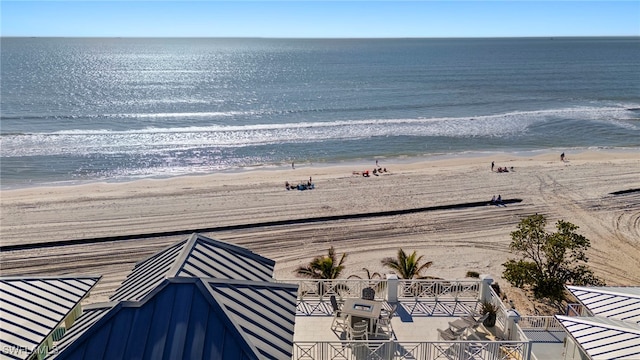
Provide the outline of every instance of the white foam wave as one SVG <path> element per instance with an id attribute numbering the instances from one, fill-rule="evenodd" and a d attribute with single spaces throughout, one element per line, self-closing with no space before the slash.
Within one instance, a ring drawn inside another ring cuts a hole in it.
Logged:
<path id="1" fill-rule="evenodd" d="M 164 113 L 134 113 L 112 114 L 105 114 L 104 116 L 108 117 L 119 118 L 188 118 L 227 117 L 243 115 L 255 115 L 255 112 L 247 111 L 228 111 L 226 112 L 186 112 Z"/>
<path id="2" fill-rule="evenodd" d="M 44 134 L 25 134 L 4 136 L 0 139 L 4 156 L 51 155 L 101 153 L 149 153 L 201 147 L 240 147 L 273 144 L 315 142 L 338 140 L 355 140 L 363 138 L 405 136 L 428 137 L 498 137 L 523 136 L 533 124 L 551 119 L 566 118 L 604 121 L 614 126 L 625 128 L 638 126 L 624 121 L 633 118 L 628 110 L 617 107 L 582 107 L 574 108 L 532 111 L 521 111 L 492 115 L 465 117 L 347 120 L 340 120 L 325 122 L 304 122 L 277 124 L 231 125 L 215 125 L 199 127 L 181 127 L 167 128 L 151 127 L 143 129 L 118 131 L 108 130 L 67 130 Z"/>
<path id="3" fill-rule="evenodd" d="M 318 122 L 275 123 L 246 125 L 215 125 L 200 127 L 173 127 L 169 128 L 149 127 L 143 129 L 119 131 L 105 130 L 69 130 L 59 131 L 52 134 L 69 134 L 80 135 L 103 134 L 111 133 L 116 134 L 174 133 L 223 132 L 264 130 L 324 128 L 356 126 L 415 125 L 423 125 L 441 123 L 446 123 L 454 125 L 463 122 L 478 122 L 515 121 L 526 124 L 556 116 L 566 116 L 594 120 L 612 116 L 616 119 L 625 119 L 624 115 L 626 109 L 615 107 L 606 108 L 592 107 L 530 111 L 520 111 L 494 115 L 485 115 L 470 117 L 444 117 L 438 118 L 386 119 L 345 120 Z M 116 116 L 149 117 L 197 117 L 247 115 L 251 112 L 206 112 L 204 113 L 168 113 L 146 114 L 120 114 Z"/>

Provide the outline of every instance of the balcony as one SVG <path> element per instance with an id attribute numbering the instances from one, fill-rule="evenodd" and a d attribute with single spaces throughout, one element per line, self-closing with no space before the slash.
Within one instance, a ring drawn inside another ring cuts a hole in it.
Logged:
<path id="1" fill-rule="evenodd" d="M 294 337 L 293 360 L 335 359 L 425 359 L 449 359 L 500 360 L 562 358 L 562 334 L 552 332 L 556 330 L 551 320 L 538 320 L 534 317 L 525 317 L 526 330 L 518 326 L 519 314 L 506 308 L 489 285 L 493 280 L 403 280 L 392 277 L 386 280 L 341 279 L 337 280 L 277 280 L 299 285 Z M 341 303 L 350 298 L 360 298 L 365 287 L 369 287 L 375 290 L 374 300 L 381 303 L 382 308 L 388 310 L 396 303 L 398 311 L 391 321 L 392 333 L 370 334 L 368 340 L 349 340 L 346 331 L 340 328 L 332 329 L 333 309 L 329 300 L 332 295 Z M 452 322 L 466 315 L 478 313 L 482 299 L 492 302 L 499 308 L 495 327 L 479 326 L 472 330 L 465 331 L 456 341 L 446 341 L 439 337 L 438 329 L 447 329 Z M 531 338 L 526 334 L 537 335 L 537 338 Z"/>

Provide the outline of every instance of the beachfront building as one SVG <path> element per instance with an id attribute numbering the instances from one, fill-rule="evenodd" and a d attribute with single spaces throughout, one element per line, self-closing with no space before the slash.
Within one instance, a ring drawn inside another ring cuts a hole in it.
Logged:
<path id="1" fill-rule="evenodd" d="M 100 278 L 99 276 L 86 276 L 68 277 L 0 277 L 0 359 L 43 359 L 52 347 L 74 323 L 82 313 L 81 301 L 87 298 Z"/>
<path id="2" fill-rule="evenodd" d="M 199 234 L 194 234 L 187 239 L 176 243 L 138 263 L 111 297 L 108 303 L 95 304 L 85 308 L 83 314 L 50 354 L 51 359 L 274 359 L 290 359 L 292 355 L 294 328 L 298 290 L 297 285 L 272 282 L 274 261 L 258 255 L 244 248 L 205 237 Z"/>
<path id="3" fill-rule="evenodd" d="M 564 359 L 592 359 L 596 360 L 605 359 L 640 359 L 640 287 L 590 287 L 568 286 L 569 290 L 581 303 L 570 307 L 572 316 L 555 316 L 568 334 L 566 350 Z"/>
<path id="4" fill-rule="evenodd" d="M 49 357 L 59 359 L 267 359 L 319 360 L 340 359 L 500 360 L 587 359 L 592 355 L 581 351 L 580 338 L 567 321 L 581 321 L 579 316 L 522 316 L 517 310 L 505 305 L 492 287 L 493 279 L 485 274 L 478 279 L 444 280 L 435 279 L 415 280 L 399 279 L 395 274 L 387 274 L 385 279 L 272 279 L 275 262 L 240 247 L 194 234 L 187 239 L 174 244 L 137 264 L 108 302 L 85 307 L 81 316 L 54 347 Z M 628 305 L 627 313 L 640 310 L 637 302 Z M 493 307 L 493 323 L 482 311 Z M 583 302 L 587 298 L 576 295 Z"/>

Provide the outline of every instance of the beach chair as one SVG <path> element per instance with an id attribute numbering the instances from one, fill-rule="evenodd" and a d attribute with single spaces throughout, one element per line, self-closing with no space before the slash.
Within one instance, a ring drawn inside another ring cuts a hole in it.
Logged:
<path id="1" fill-rule="evenodd" d="M 477 318 L 470 315 L 468 316 L 462 317 L 452 322 L 447 323 L 452 330 L 459 330 L 472 329 L 474 330 L 480 325 L 489 317 L 489 313 L 487 313 Z"/>
<path id="2" fill-rule="evenodd" d="M 442 340 L 449 341 L 461 340 L 460 339 L 466 329 L 454 330 L 450 328 L 448 328 L 444 330 L 442 329 L 437 329 L 439 336 Z"/>

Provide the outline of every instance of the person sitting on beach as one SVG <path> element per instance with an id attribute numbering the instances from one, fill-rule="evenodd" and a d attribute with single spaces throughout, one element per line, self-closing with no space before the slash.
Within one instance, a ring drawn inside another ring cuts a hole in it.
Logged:
<path id="1" fill-rule="evenodd" d="M 491 200 L 491 204 L 495 204 L 496 200 L 496 196 L 494 194 Z"/>
<path id="2" fill-rule="evenodd" d="M 383 172 L 386 173 L 387 171 L 386 166 L 384 169 L 383 167 Z"/>
<path id="3" fill-rule="evenodd" d="M 496 198 L 496 203 L 500 205 L 503 204 L 502 197 L 501 199 L 501 195 L 498 195 L 497 200 Z"/>
<path id="4" fill-rule="evenodd" d="M 366 170 L 362 173 L 363 177 L 369 177 L 370 175 L 369 176 L 369 172 L 370 171 Z"/>
<path id="5" fill-rule="evenodd" d="M 374 168 L 372 173 L 374 173 L 372 174 L 377 176 L 377 169 Z"/>
<path id="6" fill-rule="evenodd" d="M 290 190 L 291 188 L 291 187 L 288 181 L 285 181 L 285 186 L 286 190 Z"/>

